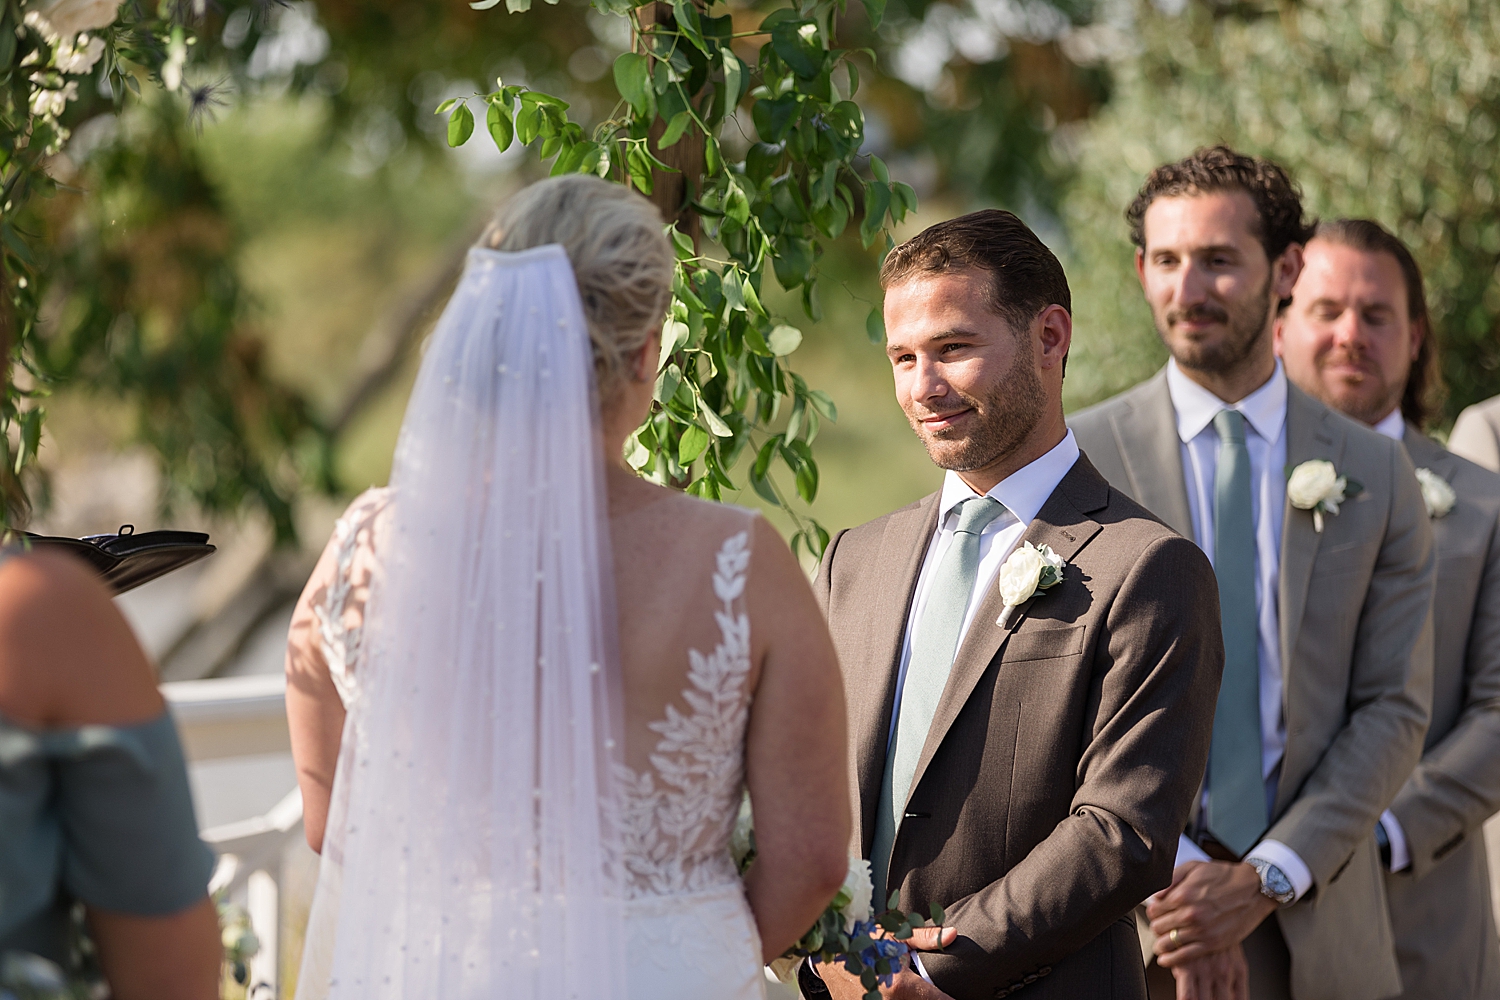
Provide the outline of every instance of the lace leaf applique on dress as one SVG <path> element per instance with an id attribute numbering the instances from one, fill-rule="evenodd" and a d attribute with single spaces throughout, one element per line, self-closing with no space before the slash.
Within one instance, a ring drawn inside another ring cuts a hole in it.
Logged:
<path id="1" fill-rule="evenodd" d="M 711 654 L 689 649 L 688 687 L 681 694 L 691 713 L 668 703 L 664 718 L 648 726 L 662 737 L 650 757 L 652 767 L 638 774 L 627 765 L 618 765 L 624 800 L 622 811 L 627 895 L 632 898 L 695 892 L 738 881 L 728 847 L 744 779 L 744 740 L 750 700 L 746 685 L 751 665 L 749 620 L 742 603 L 750 557 L 749 531 L 743 531 L 726 540 L 717 555 L 713 586 L 722 606 L 713 612 L 722 638 Z"/>
<path id="2" fill-rule="evenodd" d="M 353 571 L 356 556 L 362 548 L 373 550 L 376 518 L 387 508 L 390 494 L 387 488 L 371 488 L 356 498 L 335 524 L 331 545 L 337 547 L 335 572 L 320 600 L 314 602 L 311 609 L 317 623 L 320 649 L 340 699 L 347 709 L 357 696 L 359 687 L 355 669 L 359 656 L 364 627 L 362 613 L 357 624 L 348 621 L 349 599 L 356 586 Z"/>

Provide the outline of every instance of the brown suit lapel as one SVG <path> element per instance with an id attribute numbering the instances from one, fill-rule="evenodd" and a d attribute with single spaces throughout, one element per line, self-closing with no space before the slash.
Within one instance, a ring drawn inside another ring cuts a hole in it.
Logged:
<path id="1" fill-rule="evenodd" d="M 1130 479 L 1133 498 L 1186 538 L 1194 538 L 1181 455 L 1181 442 L 1177 432 L 1177 419 L 1163 369 L 1133 400 L 1131 406 L 1114 418 L 1120 453 Z"/>
<path id="2" fill-rule="evenodd" d="M 1279 570 L 1279 597 L 1282 674 L 1285 681 L 1291 667 L 1292 655 L 1303 617 L 1311 575 L 1320 541 L 1309 512 L 1293 508 L 1288 500 L 1284 507 Z M 1285 475 L 1305 461 L 1323 459 L 1331 461 L 1340 475 L 1344 435 L 1330 416 L 1331 411 L 1302 392 L 1289 382 L 1286 419 L 1287 461 Z"/>
<path id="3" fill-rule="evenodd" d="M 867 667 L 861 688 L 848 691 L 851 731 L 862 810 L 861 831 L 865 856 L 869 853 L 885 763 L 897 675 L 907 619 L 922 563 L 936 527 L 941 492 L 930 495 L 913 507 L 893 513 L 887 521 L 872 572 L 876 579 L 890 582 L 879 590 L 878 605 L 870 608 L 866 619 L 873 633 L 871 648 L 880 651 L 865 664 L 846 664 L 846 667 Z"/>
<path id="4" fill-rule="evenodd" d="M 1040 592 L 1014 611 L 1004 630 L 995 623 L 1004 608 L 996 576 L 963 639 L 937 707 L 912 780 L 911 791 L 916 789 L 936 752 L 976 685 L 1035 601 L 1047 599 Z M 1067 562 L 1102 528 L 1085 515 L 1106 506 L 1109 486 L 1083 455 L 1061 481 L 1021 538 L 1037 546 L 1048 545 Z M 1062 586 L 1070 586 L 1065 569 Z M 876 774 L 877 790 L 880 774 Z"/>

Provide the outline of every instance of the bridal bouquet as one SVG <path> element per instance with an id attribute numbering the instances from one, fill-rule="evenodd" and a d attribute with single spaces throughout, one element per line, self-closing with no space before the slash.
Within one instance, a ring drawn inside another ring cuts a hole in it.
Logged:
<path id="1" fill-rule="evenodd" d="M 770 967 L 783 983 L 795 984 L 797 967 L 805 960 L 842 965 L 846 971 L 859 978 L 866 991 L 865 1000 L 880 1000 L 879 985 L 889 986 L 910 951 L 906 943 L 914 927 L 930 925 L 919 914 L 903 914 L 899 909 L 899 893 L 892 892 L 886 911 L 873 914 L 873 889 L 869 862 L 851 856 L 849 870 L 842 887 L 812 927 Z M 744 795 L 730 845 L 739 873 L 743 876 L 755 857 L 753 820 L 748 794 Z M 932 904 L 932 920 L 939 925 L 945 920 L 942 907 Z"/>

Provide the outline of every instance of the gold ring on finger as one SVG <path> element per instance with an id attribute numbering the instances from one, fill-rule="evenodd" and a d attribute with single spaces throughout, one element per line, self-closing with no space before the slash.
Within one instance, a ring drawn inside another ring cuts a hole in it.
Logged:
<path id="1" fill-rule="evenodd" d="M 1180 928 L 1173 928 L 1169 933 L 1168 937 L 1174 949 L 1179 947 Z"/>

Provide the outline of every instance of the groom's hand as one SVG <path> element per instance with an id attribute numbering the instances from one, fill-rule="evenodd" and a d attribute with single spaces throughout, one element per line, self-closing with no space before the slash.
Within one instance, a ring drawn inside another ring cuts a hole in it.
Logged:
<path id="1" fill-rule="evenodd" d="M 1157 939 L 1154 949 L 1159 965 L 1171 969 L 1237 946 L 1276 909 L 1276 903 L 1260 893 L 1260 877 L 1251 865 L 1241 862 L 1186 862 L 1175 869 L 1172 885 L 1147 902 L 1147 912 L 1151 928 Z"/>
<path id="2" fill-rule="evenodd" d="M 953 1000 L 949 996 L 924 979 L 908 965 L 894 977 L 889 987 L 881 987 L 879 991 L 884 1000 Z M 858 979 L 845 971 L 842 966 L 818 965 L 817 970 L 834 1000 L 863 1000 L 865 989 Z M 939 950 L 956 940 L 957 930 L 951 927 L 914 928 L 912 937 L 907 943 L 911 949 L 931 951 Z"/>

